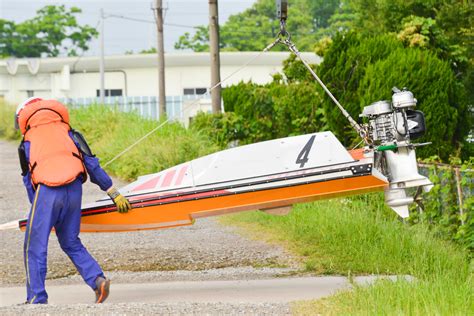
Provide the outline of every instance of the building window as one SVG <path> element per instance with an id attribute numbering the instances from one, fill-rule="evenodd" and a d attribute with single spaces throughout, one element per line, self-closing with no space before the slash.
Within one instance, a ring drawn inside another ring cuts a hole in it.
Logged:
<path id="1" fill-rule="evenodd" d="M 104 93 L 106 97 L 112 96 L 122 96 L 123 94 L 122 89 L 104 89 Z M 100 89 L 97 89 L 96 92 L 96 96 L 99 97 L 100 97 Z"/>
<path id="2" fill-rule="evenodd" d="M 206 93 L 207 92 L 207 88 L 184 88 L 183 90 L 183 94 L 186 95 L 202 95 Z"/>
<path id="3" fill-rule="evenodd" d="M 32 90 L 28 90 L 26 91 L 27 93 L 27 98 L 30 98 L 34 96 L 34 91 Z"/>

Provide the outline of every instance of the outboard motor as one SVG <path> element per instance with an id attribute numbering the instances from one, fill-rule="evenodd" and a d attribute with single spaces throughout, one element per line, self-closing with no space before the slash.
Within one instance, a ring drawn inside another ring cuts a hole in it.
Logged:
<path id="1" fill-rule="evenodd" d="M 410 194 L 409 189 L 420 188 L 427 192 L 434 186 L 429 179 L 419 174 L 416 160 L 415 147 L 429 144 L 430 143 L 414 144 L 410 141 L 424 135 L 426 128 L 423 112 L 414 110 L 417 102 L 412 93 L 405 89 L 401 90 L 393 88 L 392 102 L 386 101 L 378 101 L 364 108 L 361 117 L 367 117 L 369 121 L 365 126 L 373 143 L 375 151 L 375 167 L 389 179 L 389 186 L 385 191 L 385 202 L 404 219 L 409 216 L 408 205 L 414 202 L 414 198 Z"/>

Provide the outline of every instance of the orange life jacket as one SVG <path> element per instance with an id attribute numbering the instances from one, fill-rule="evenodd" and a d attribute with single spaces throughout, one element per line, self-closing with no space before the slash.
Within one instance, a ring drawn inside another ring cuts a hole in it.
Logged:
<path id="1" fill-rule="evenodd" d="M 70 129 L 68 112 L 65 106 L 58 101 L 50 100 L 41 100 L 28 105 L 20 111 L 18 118 L 19 126 L 21 131 L 24 136 L 24 141 L 30 141 L 29 164 L 32 182 L 35 186 L 40 183 L 50 186 L 60 186 L 73 182 L 80 174 L 84 174 L 84 182 L 86 174 L 81 154 L 68 133 Z"/>

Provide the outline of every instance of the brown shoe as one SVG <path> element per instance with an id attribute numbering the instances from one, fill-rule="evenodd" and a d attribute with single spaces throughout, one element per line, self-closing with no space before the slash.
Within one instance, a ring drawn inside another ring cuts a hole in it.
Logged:
<path id="1" fill-rule="evenodd" d="M 96 285 L 97 289 L 95 291 L 96 296 L 96 300 L 95 303 L 103 303 L 107 298 L 109 294 L 110 284 L 110 280 L 103 277 L 98 277 L 96 280 Z"/>

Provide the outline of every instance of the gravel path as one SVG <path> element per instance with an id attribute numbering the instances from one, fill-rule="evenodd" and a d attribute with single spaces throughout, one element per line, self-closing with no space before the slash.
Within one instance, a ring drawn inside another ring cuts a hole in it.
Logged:
<path id="1" fill-rule="evenodd" d="M 286 274 L 297 269 L 296 261 L 281 248 L 261 242 L 247 239 L 239 235 L 231 228 L 221 226 L 212 219 L 197 220 L 194 226 L 164 230 L 121 233 L 81 234 L 81 238 L 84 244 L 115 283 L 171 281 L 182 280 L 219 280 L 271 278 L 277 275 Z M 0 223 L 25 217 L 30 207 L 21 179 L 16 149 L 16 144 L 0 141 Z M 235 313 L 288 314 L 288 307 L 284 304 L 270 305 L 261 303 L 256 305 L 208 304 L 146 304 L 142 306 L 110 306 L 110 310 L 105 307 L 80 307 L 86 314 L 118 313 L 122 314 L 128 311 L 135 313 L 208 313 L 212 314 Z M 25 283 L 22 252 L 23 238 L 24 234 L 18 231 L 2 231 L 0 235 L 1 244 L 0 269 L 0 283 L 2 287 Z M 59 247 L 55 236 L 51 234 L 48 258 L 48 284 L 73 284 L 81 282 L 73 265 Z M 94 185 L 87 183 L 84 187 L 84 202 L 91 202 L 104 194 Z M 75 313 L 75 307 L 71 307 L 71 311 L 66 313 Z M 37 310 L 31 310 L 31 314 L 37 314 Z M 119 186 L 124 185 L 118 181 L 114 182 Z M 28 314 L 30 309 L 21 310 Z M 10 312 L 2 309 L 2 314 Z M 50 315 L 55 310 L 47 310 Z M 18 309 L 12 309 L 13 314 Z"/>
<path id="2" fill-rule="evenodd" d="M 0 309 L 3 315 L 30 315 L 34 316 L 43 315 L 139 315 L 290 315 L 290 309 L 288 304 L 268 303 L 251 304 L 207 303 L 193 303 L 182 302 L 178 303 L 163 303 L 151 304 L 147 303 L 107 304 L 94 305 L 84 304 L 78 304 L 70 305 L 66 308 L 59 306 L 16 306 L 9 309 Z"/>

